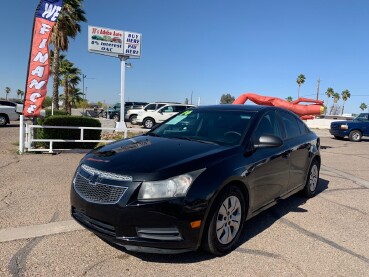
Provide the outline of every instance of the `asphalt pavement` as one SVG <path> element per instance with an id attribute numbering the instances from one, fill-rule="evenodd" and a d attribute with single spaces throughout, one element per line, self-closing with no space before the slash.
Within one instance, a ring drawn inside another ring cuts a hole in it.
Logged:
<path id="1" fill-rule="evenodd" d="M 80 153 L 42 154 L 31 154 L 17 155 L 17 147 L 19 132 L 18 121 L 9 126 L 0 129 L 0 276 L 214 276 L 369 276 L 369 172 L 368 168 L 369 152 L 369 138 L 359 143 L 354 143 L 347 140 L 335 140 L 329 135 L 327 130 L 316 130 L 321 137 L 322 167 L 319 184 L 319 192 L 314 198 L 307 200 L 299 196 L 292 196 L 247 222 L 240 246 L 233 252 L 223 257 L 214 257 L 201 251 L 175 255 L 139 254 L 119 251 L 104 243 L 94 235 L 77 224 L 70 217 L 69 195 L 71 182 L 74 171 L 84 154 Z"/>

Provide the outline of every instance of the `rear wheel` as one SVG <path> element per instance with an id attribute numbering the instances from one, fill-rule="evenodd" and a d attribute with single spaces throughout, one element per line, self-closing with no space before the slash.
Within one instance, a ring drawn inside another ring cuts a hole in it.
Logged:
<path id="1" fill-rule="evenodd" d="M 204 230 L 204 237 L 202 243 L 202 247 L 207 251 L 215 255 L 223 255 L 231 251 L 237 247 L 243 225 L 245 220 L 246 212 L 244 196 L 239 188 L 235 186 L 231 186 L 223 190 L 214 203 L 208 218 L 209 219 Z"/>
<path id="2" fill-rule="evenodd" d="M 147 129 L 151 129 L 155 124 L 155 123 L 154 119 L 150 118 L 146 118 L 143 122 L 144 127 Z"/>
<path id="3" fill-rule="evenodd" d="M 320 167 L 318 162 L 315 158 L 312 163 L 308 174 L 306 183 L 304 188 L 302 192 L 303 192 L 303 195 L 310 198 L 314 196 L 316 193 L 317 188 L 319 180 L 319 175 Z"/>
<path id="4" fill-rule="evenodd" d="M 350 132 L 349 137 L 350 141 L 358 142 L 361 141 L 362 134 L 361 133 L 359 130 L 354 130 Z"/>
<path id="5" fill-rule="evenodd" d="M 115 115 L 111 118 L 115 121 L 118 122 L 119 120 L 119 115 Z"/>
<path id="6" fill-rule="evenodd" d="M 2 115 L 0 115 L 0 126 L 5 126 L 7 124 L 7 120 L 6 116 Z"/>

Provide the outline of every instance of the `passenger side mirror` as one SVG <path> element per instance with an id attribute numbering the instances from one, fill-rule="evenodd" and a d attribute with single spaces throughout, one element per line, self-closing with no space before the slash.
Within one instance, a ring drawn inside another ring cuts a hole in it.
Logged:
<path id="1" fill-rule="evenodd" d="M 283 143 L 282 139 L 276 136 L 270 135 L 263 135 L 259 138 L 259 142 L 258 143 L 254 143 L 254 148 L 270 148 L 279 147 L 283 145 Z"/>

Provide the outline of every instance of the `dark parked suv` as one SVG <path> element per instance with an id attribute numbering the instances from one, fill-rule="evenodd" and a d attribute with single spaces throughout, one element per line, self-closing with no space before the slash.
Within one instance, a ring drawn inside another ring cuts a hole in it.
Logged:
<path id="1" fill-rule="evenodd" d="M 120 109 L 121 105 L 120 103 L 116 103 L 113 107 L 109 107 L 107 110 L 106 118 L 110 119 L 114 119 L 116 121 L 120 121 Z M 126 114 L 128 110 L 133 109 L 140 109 L 147 105 L 149 103 L 145 102 L 125 102 L 125 108 L 124 113 Z"/>
<path id="2" fill-rule="evenodd" d="M 235 105 L 217 105 L 200 107 L 182 112 L 155 127 L 144 135 L 129 139 L 121 140 L 91 151 L 81 160 L 72 182 L 71 193 L 71 212 L 74 219 L 105 241 L 128 250 L 156 253 L 177 253 L 197 249 L 201 246 L 212 254 L 222 255 L 237 247 L 244 222 L 282 199 L 300 191 L 308 197 L 312 197 L 317 191 L 321 161 L 319 150 L 320 140 L 294 113 L 275 107 Z"/>

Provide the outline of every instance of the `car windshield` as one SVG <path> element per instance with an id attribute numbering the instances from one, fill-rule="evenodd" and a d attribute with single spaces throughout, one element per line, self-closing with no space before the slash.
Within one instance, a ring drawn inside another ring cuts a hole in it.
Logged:
<path id="1" fill-rule="evenodd" d="M 156 128 L 146 135 L 170 138 L 192 140 L 206 143 L 210 143 L 224 145 L 239 145 L 243 136 L 249 127 L 251 120 L 255 114 L 254 112 L 231 110 L 208 110 L 195 109 L 191 110 L 187 110 L 177 115 Z"/>
<path id="2" fill-rule="evenodd" d="M 369 114 L 367 113 L 362 113 L 358 115 L 355 119 L 355 120 L 364 121 L 368 121 L 368 116 Z"/>

